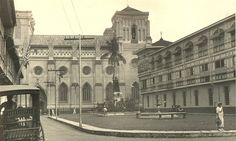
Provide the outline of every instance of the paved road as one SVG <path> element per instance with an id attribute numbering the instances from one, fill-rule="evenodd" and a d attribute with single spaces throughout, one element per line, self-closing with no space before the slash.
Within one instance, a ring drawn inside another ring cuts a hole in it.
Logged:
<path id="1" fill-rule="evenodd" d="M 221 140 L 228 141 L 235 141 L 236 139 L 236 137 L 230 137 L 224 138 L 226 137 L 212 138 L 187 138 L 183 139 L 183 138 L 176 139 L 172 138 L 168 139 L 158 139 L 146 138 L 148 139 L 140 138 L 130 138 L 120 137 L 104 136 L 89 134 L 79 131 L 71 127 L 55 121 L 47 118 L 47 117 L 42 116 L 41 118 L 41 122 L 42 122 L 45 134 L 46 141 L 223 141 Z"/>

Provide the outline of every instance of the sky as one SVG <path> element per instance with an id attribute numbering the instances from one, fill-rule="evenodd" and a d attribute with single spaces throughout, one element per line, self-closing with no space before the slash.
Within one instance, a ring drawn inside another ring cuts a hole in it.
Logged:
<path id="1" fill-rule="evenodd" d="M 23 11 L 32 11 L 33 17 L 35 21 L 35 34 L 48 35 L 76 35 L 80 34 L 85 35 L 102 35 L 105 29 L 112 26 L 111 19 L 115 12 L 123 10 L 128 5 L 131 7 L 144 12 L 149 12 L 150 32 L 153 42 L 159 40 L 161 36 L 160 31 L 164 40 L 175 41 L 181 38 L 205 27 L 235 13 L 236 11 L 236 0 L 15 0 L 15 9 Z"/>

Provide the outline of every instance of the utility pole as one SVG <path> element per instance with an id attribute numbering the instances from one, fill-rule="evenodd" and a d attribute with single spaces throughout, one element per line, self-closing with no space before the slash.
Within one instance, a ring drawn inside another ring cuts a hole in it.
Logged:
<path id="1" fill-rule="evenodd" d="M 57 89 L 56 85 L 57 87 L 57 85 L 56 81 L 57 83 L 56 78 L 57 74 L 58 76 L 57 72 L 61 72 L 59 74 L 59 80 L 61 76 L 62 77 L 61 73 L 64 71 L 57 69 L 53 70 L 47 70 L 50 71 L 54 71 L 55 73 L 55 112 L 56 118 L 57 120 L 58 112 L 57 108 L 58 102 L 57 104 L 58 100 L 58 96 L 57 91 L 58 93 Z"/>
<path id="2" fill-rule="evenodd" d="M 81 37 L 81 35 L 79 35 L 79 38 L 74 36 L 73 38 L 66 38 L 63 40 L 79 40 L 79 126 L 82 127 L 82 93 L 81 78 L 81 54 L 82 56 L 81 49 L 81 40 L 86 40 L 95 39 L 93 38 L 89 38 Z"/>
<path id="3" fill-rule="evenodd" d="M 51 84 L 54 84 L 54 82 L 50 81 L 45 81 L 47 82 L 43 82 L 47 84 L 47 86 L 48 98 L 50 95 L 50 90 Z M 48 111 L 48 116 L 52 115 L 51 111 L 52 112 L 50 109 L 52 108 L 49 108 Z"/>

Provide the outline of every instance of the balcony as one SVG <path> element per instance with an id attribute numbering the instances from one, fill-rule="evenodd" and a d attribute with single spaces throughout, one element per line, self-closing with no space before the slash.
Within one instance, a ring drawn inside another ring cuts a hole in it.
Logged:
<path id="1" fill-rule="evenodd" d="M 216 45 L 213 47 L 213 51 L 214 53 L 219 52 L 225 49 L 225 48 L 224 44 L 219 44 L 221 45 Z"/>
<path id="2" fill-rule="evenodd" d="M 195 78 L 193 79 L 188 79 L 187 81 L 187 85 L 195 84 L 196 83 L 196 79 Z"/>
<path id="3" fill-rule="evenodd" d="M 205 77 L 200 77 L 200 83 L 210 82 L 210 76 L 203 76 Z"/>
<path id="4" fill-rule="evenodd" d="M 176 57 L 175 59 L 175 63 L 174 61 L 175 65 L 177 65 L 182 63 L 182 57 L 180 56 L 181 57 Z"/>
<path id="5" fill-rule="evenodd" d="M 186 61 L 189 61 L 194 59 L 194 54 L 192 52 L 191 54 L 187 54 L 185 57 Z"/>
<path id="6" fill-rule="evenodd" d="M 208 50 L 206 49 L 202 50 L 199 50 L 198 54 L 198 58 L 199 57 L 207 56 L 208 54 Z"/>
<path id="7" fill-rule="evenodd" d="M 172 61 L 169 61 L 169 60 L 165 62 L 164 68 L 170 68 L 172 65 Z"/>

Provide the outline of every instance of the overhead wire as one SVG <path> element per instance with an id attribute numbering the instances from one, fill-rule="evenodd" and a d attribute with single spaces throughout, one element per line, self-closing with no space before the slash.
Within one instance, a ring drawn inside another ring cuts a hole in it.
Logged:
<path id="1" fill-rule="evenodd" d="M 77 23 L 79 26 L 81 33 L 83 35 L 83 29 L 82 29 L 82 26 L 81 27 L 80 21 L 77 14 L 73 0 L 70 0 L 74 12 L 74 14 L 76 18 Z M 78 7 L 78 6 L 77 7 Z M 78 8 L 77 9 L 78 9 Z"/>
<path id="2" fill-rule="evenodd" d="M 69 26 L 70 32 L 72 32 L 74 35 L 74 31 L 70 22 L 70 20 L 67 14 L 66 9 L 64 5 L 63 0 L 60 0 L 62 5 L 63 11 L 66 18 L 66 20 Z"/>

